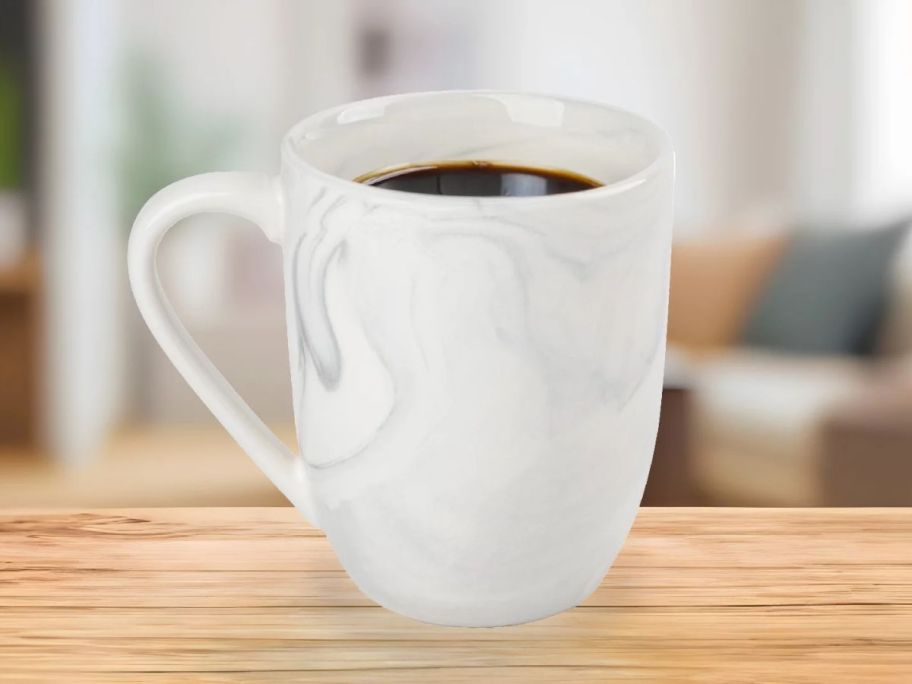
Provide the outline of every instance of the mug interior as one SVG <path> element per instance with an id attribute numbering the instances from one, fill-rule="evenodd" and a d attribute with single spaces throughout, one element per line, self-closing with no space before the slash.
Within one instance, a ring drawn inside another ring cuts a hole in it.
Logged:
<path id="1" fill-rule="evenodd" d="M 285 146 L 293 160 L 340 179 L 351 180 L 370 172 L 405 164 L 457 160 L 496 161 L 567 170 L 587 176 L 610 186 L 647 173 L 669 150 L 665 135 L 653 124 L 635 114 L 595 103 L 538 95 L 484 91 L 457 91 L 391 96 L 353 103 L 314 115 L 295 126 L 286 137 Z"/>

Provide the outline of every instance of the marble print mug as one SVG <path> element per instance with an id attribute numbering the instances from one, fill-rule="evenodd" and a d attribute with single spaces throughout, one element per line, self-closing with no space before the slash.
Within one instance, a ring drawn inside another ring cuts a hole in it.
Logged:
<path id="1" fill-rule="evenodd" d="M 590 102 L 510 92 L 469 91 L 407 94 L 358 102 L 313 115 L 292 128 L 282 144 L 282 171 L 276 178 L 252 173 L 210 173 L 182 180 L 155 194 L 137 217 L 129 243 L 129 275 L 135 299 L 150 329 L 172 362 L 231 435 L 311 523 L 323 528 L 346 570 L 366 595 L 392 610 L 427 622 L 463 626 L 493 626 L 531 621 L 576 605 L 597 587 L 622 545 L 638 509 L 654 448 L 664 364 L 674 160 L 668 139 L 655 125 L 631 113 Z M 289 350 L 300 455 L 294 455 L 269 431 L 190 338 L 163 294 L 155 267 L 156 246 L 175 221 L 199 212 L 233 213 L 255 222 L 283 248 Z M 403 163 L 460 159 L 505 161 L 571 170 L 603 182 L 598 189 L 539 197 L 445 197 L 398 192 L 351 182 L 363 173 Z"/>

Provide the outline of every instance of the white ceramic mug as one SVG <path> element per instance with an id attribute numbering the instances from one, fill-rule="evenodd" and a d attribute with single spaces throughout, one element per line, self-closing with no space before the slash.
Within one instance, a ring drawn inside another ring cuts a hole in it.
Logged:
<path id="1" fill-rule="evenodd" d="M 645 119 L 601 104 L 535 95 L 481 91 L 411 94 L 361 101 L 316 114 L 296 125 L 283 141 L 281 174 L 211 173 L 179 181 L 153 196 L 136 219 L 129 245 L 130 281 L 140 310 L 163 350 L 225 428 L 311 523 L 322 527 L 351 577 L 368 597 L 393 610 L 425 621 L 449 625 L 490 626 L 531 621 L 576 605 L 596 588 L 625 540 L 642 496 L 656 436 L 664 362 L 674 158 L 666 135 Z M 159 240 L 177 220 L 199 212 L 225 212 L 253 220 L 284 250 L 288 334 L 300 455 L 295 456 L 268 430 L 189 337 L 162 293 L 154 262 Z M 402 163 L 463 159 L 508 161 L 575 171 L 605 183 L 601 188 L 541 197 L 442 197 L 399 192 L 351 182 L 366 172 Z"/>

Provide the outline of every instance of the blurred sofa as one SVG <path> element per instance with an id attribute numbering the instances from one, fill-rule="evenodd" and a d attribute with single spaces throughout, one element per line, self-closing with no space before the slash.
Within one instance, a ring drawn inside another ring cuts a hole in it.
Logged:
<path id="1" fill-rule="evenodd" d="M 669 359 L 677 381 L 689 389 L 689 443 L 681 456 L 687 458 L 690 481 L 704 503 L 712 505 L 801 506 L 832 505 L 912 505 L 912 240 L 905 229 L 888 259 L 868 261 L 869 274 L 851 274 L 864 260 L 847 253 L 823 275 L 803 274 L 812 285 L 830 278 L 837 285 L 832 299 L 818 296 L 789 308 L 788 287 L 774 279 L 802 278 L 800 262 L 794 262 L 794 234 L 782 230 L 736 237 L 713 237 L 676 243 L 673 251 L 669 321 Z M 874 336 L 867 347 L 846 352 L 828 350 L 826 340 L 813 339 L 818 329 L 824 338 L 828 323 L 826 310 L 820 323 L 807 310 L 808 302 L 834 309 L 829 319 L 838 326 L 846 323 L 839 306 L 856 306 L 847 316 L 870 316 Z M 789 318 L 763 322 L 758 310 L 772 294 L 785 302 Z M 883 282 L 882 311 L 874 298 L 853 303 L 852 277 L 867 288 Z M 780 348 L 776 336 L 787 335 L 780 328 L 803 326 L 810 341 L 798 338 L 797 351 Z M 767 326 L 772 344 L 752 344 L 749 332 Z M 792 257 L 791 276 L 782 264 Z"/>

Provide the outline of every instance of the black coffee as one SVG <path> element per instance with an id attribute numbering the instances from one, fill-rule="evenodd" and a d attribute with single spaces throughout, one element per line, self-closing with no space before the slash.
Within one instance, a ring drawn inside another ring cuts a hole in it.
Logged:
<path id="1" fill-rule="evenodd" d="M 447 196 L 466 196 L 475 197 L 512 196 L 521 197 L 549 195 L 580 191 L 600 187 L 601 183 L 583 175 L 568 171 L 489 161 L 446 161 L 411 165 L 381 170 L 362 175 L 355 181 L 382 188 L 407 192 Z"/>

